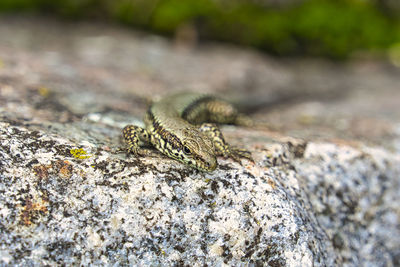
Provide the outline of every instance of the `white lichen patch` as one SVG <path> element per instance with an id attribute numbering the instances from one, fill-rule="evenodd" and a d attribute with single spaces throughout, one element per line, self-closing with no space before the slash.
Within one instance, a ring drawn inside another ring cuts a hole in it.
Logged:
<path id="1" fill-rule="evenodd" d="M 216 242 L 210 245 L 209 249 L 211 256 L 220 256 L 222 255 L 224 251 L 223 246 L 223 241 L 220 239 L 219 238 Z"/>
<path id="2" fill-rule="evenodd" d="M 103 242 L 99 234 L 91 227 L 86 227 L 85 231 L 86 233 L 86 245 L 87 247 L 92 249 L 95 247 L 100 247 L 103 243 Z"/>

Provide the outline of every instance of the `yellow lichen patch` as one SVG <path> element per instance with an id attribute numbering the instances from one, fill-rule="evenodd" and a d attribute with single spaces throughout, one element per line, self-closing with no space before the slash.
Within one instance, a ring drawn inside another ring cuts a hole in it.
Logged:
<path id="1" fill-rule="evenodd" d="M 48 212 L 47 206 L 48 202 L 42 199 L 38 199 L 40 200 L 33 202 L 28 196 L 25 200 L 20 213 L 21 223 L 27 226 L 31 225 L 33 223 L 37 220 L 39 216 L 44 214 Z"/>
<path id="2" fill-rule="evenodd" d="M 3 62 L 0 58 L 0 68 L 3 68 L 5 66 L 4 61 Z"/>
<path id="3" fill-rule="evenodd" d="M 38 88 L 38 92 L 41 96 L 45 97 L 49 96 L 50 92 L 50 90 L 46 87 L 40 87 Z"/>
<path id="4" fill-rule="evenodd" d="M 70 154 L 74 157 L 80 159 L 84 159 L 89 158 L 92 156 L 88 154 L 87 153 L 84 149 L 80 148 L 78 149 L 72 149 L 70 150 Z"/>

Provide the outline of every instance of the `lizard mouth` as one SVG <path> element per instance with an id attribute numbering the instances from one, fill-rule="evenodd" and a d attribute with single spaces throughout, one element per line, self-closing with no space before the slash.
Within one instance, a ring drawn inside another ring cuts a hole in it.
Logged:
<path id="1" fill-rule="evenodd" d="M 184 158 L 180 157 L 171 157 L 173 158 L 180 162 L 185 164 L 193 168 L 197 169 L 201 171 L 211 172 L 215 170 L 217 167 L 218 166 L 216 158 L 211 158 L 207 161 L 203 159 L 197 158 L 197 160 L 192 159 L 190 160 L 185 160 Z"/>
<path id="2" fill-rule="evenodd" d="M 211 158 L 207 160 L 203 159 L 197 158 L 197 160 L 192 160 L 186 161 L 182 159 L 178 159 L 178 161 L 182 161 L 181 162 L 186 164 L 193 168 L 197 169 L 201 171 L 211 172 L 215 170 L 218 167 L 216 158 Z"/>
<path id="3" fill-rule="evenodd" d="M 199 166 L 197 166 L 197 168 L 203 170 L 201 171 L 205 171 L 209 172 L 214 171 L 217 167 L 217 163 L 216 159 L 209 161 L 205 161 Z"/>

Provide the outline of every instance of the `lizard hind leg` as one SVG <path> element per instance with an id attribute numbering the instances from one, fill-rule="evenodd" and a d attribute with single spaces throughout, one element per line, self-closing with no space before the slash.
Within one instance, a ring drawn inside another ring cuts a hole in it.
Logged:
<path id="1" fill-rule="evenodd" d="M 253 122 L 251 118 L 241 113 L 231 104 L 227 102 L 217 99 L 208 102 L 205 107 L 208 112 L 209 116 L 209 121 L 212 122 L 224 124 L 232 124 L 249 127 L 253 126 Z"/>
<path id="2" fill-rule="evenodd" d="M 124 127 L 123 132 L 123 136 L 125 141 L 127 145 L 127 149 L 128 153 L 131 153 L 135 155 L 139 155 L 139 143 L 140 141 L 148 143 L 150 142 L 150 137 L 148 131 L 138 126 L 132 125 L 128 125 Z"/>
<path id="3" fill-rule="evenodd" d="M 226 158 L 229 157 L 238 162 L 240 162 L 241 158 L 245 158 L 253 162 L 254 162 L 249 151 L 240 148 L 232 147 L 226 142 L 219 128 L 215 124 L 211 123 L 204 123 L 199 127 L 200 131 L 204 133 L 211 138 L 215 148 L 217 154 Z"/>

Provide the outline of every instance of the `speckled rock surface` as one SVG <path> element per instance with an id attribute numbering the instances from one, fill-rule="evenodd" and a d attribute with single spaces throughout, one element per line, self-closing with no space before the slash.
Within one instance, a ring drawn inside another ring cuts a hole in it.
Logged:
<path id="1" fill-rule="evenodd" d="M 244 51 L 214 47 L 190 51 L 175 47 L 165 40 L 110 28 L 84 24 L 71 25 L 34 19 L 0 18 L 0 48 L 0 265 L 65 265 L 218 266 L 398 266 L 400 262 L 400 195 L 399 112 L 394 108 L 398 70 L 385 65 L 364 65 L 363 69 L 341 66 L 304 64 L 299 75 L 300 62 L 282 63 Z M 320 92 L 320 98 L 280 106 L 268 113 L 260 106 L 251 116 L 269 124 L 279 132 L 262 127 L 252 129 L 225 125 L 222 129 L 229 142 L 252 151 L 256 164 L 243 160 L 242 165 L 228 159 L 219 158 L 219 167 L 214 173 L 202 173 L 165 157 L 150 149 L 145 150 L 146 157 L 128 157 L 122 152 L 121 129 L 127 123 L 140 124 L 148 96 L 160 96 L 183 84 L 189 89 L 230 95 L 255 97 L 263 91 L 268 81 L 272 89 L 265 93 L 273 98 L 284 92 L 296 95 L 296 91 Z M 321 93 L 322 83 L 330 89 L 355 88 L 328 104 L 323 99 L 332 99 L 328 91 Z M 354 75 L 346 79 L 341 71 L 344 67 Z M 380 93 L 373 90 L 373 83 L 380 85 Z M 295 118 L 287 124 L 276 120 Z M 331 83 L 319 81 L 324 74 Z M 361 87 L 367 90 L 368 94 L 360 94 Z M 366 122 L 357 126 L 354 121 Z M 364 112 L 369 104 L 370 113 Z"/>
<path id="2" fill-rule="evenodd" d="M 294 170 L 250 166 L 242 167 L 231 162 L 222 163 L 219 170 L 211 174 L 201 173 L 166 159 L 128 159 L 97 148 L 95 144 L 88 144 L 82 148 L 90 153 L 86 159 L 76 159 L 68 152 L 78 144 L 59 136 L 30 131 L 24 127 L 3 123 L 1 135 L 2 143 L 0 152 L 3 159 L 1 192 L 2 228 L 2 259 L 9 264 L 51 264 L 65 262 L 74 264 L 81 263 L 109 264 L 170 265 L 183 263 L 190 265 L 216 265 L 225 263 L 232 265 L 267 262 L 273 265 L 332 265 L 335 260 L 333 249 L 322 229 L 318 227 L 311 214 L 295 194 L 302 195 Z M 282 149 L 279 144 L 275 153 Z M 270 164 L 265 155 L 265 164 Z"/>

